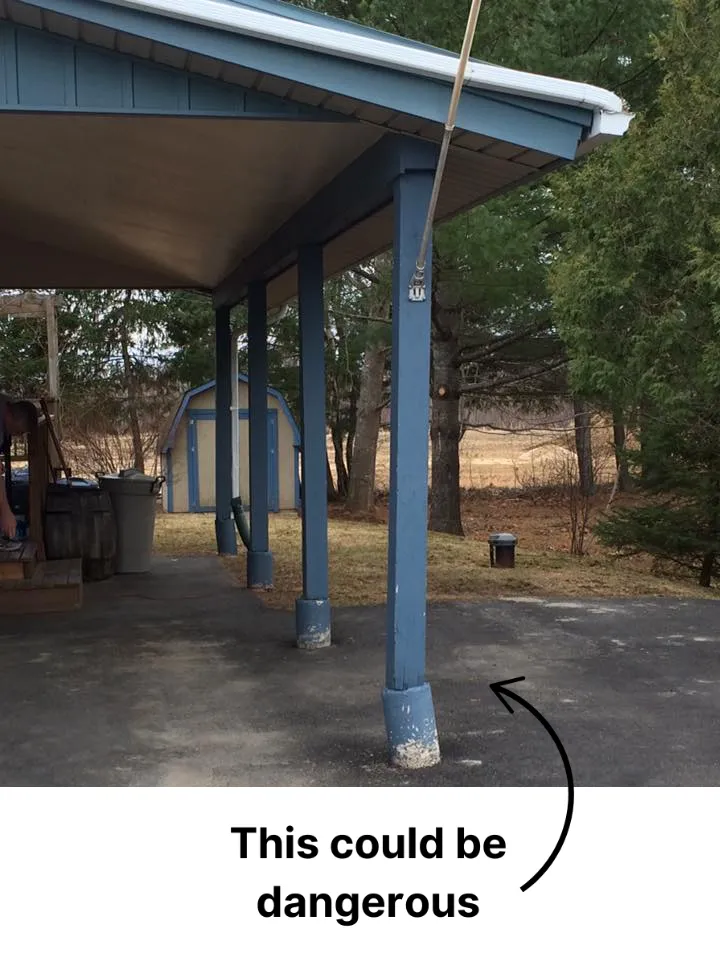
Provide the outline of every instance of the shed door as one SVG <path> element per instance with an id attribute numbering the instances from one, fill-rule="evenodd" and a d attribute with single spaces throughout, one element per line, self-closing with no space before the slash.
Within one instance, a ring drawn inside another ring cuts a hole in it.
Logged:
<path id="1" fill-rule="evenodd" d="M 190 487 L 189 506 L 191 512 L 212 512 L 215 508 L 215 411 L 203 411 L 194 414 L 190 412 L 188 423 L 188 446 Z M 277 411 L 271 408 L 268 412 L 268 450 L 269 510 L 276 513 L 279 509 L 279 485 L 277 440 L 278 434 Z M 244 504 L 249 506 L 249 449 L 248 410 L 240 410 L 240 494 Z"/>

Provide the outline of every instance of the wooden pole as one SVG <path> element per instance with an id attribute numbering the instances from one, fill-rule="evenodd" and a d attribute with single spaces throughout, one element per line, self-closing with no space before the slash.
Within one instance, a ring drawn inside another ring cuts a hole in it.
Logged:
<path id="1" fill-rule="evenodd" d="M 0 296 L 0 315 L 23 317 L 46 317 L 48 367 L 47 368 L 47 399 L 50 410 L 56 419 L 56 430 L 60 436 L 59 426 L 57 422 L 57 408 L 59 397 L 59 352 L 56 309 L 63 303 L 62 296 L 43 296 L 30 292 L 19 295 L 8 295 Z"/>
<path id="2" fill-rule="evenodd" d="M 45 299 L 46 315 L 48 362 L 47 375 L 47 402 L 50 413 L 55 419 L 55 431 L 60 437 L 60 428 L 58 420 L 59 382 L 59 356 L 57 322 L 54 296 L 50 296 Z"/>
<path id="3" fill-rule="evenodd" d="M 44 514 L 49 475 L 48 464 L 48 427 L 45 419 L 41 418 L 37 428 L 28 438 L 29 450 L 29 539 L 36 543 L 38 551 L 37 556 L 39 560 L 45 560 L 44 537 Z"/>

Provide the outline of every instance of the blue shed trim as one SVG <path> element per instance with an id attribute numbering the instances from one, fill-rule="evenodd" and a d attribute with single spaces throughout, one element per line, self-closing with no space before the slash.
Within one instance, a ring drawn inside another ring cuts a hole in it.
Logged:
<path id="1" fill-rule="evenodd" d="M 217 412 L 213 409 L 191 408 L 188 414 L 188 466 L 188 511 L 198 513 L 215 513 L 216 505 L 201 506 L 199 502 L 199 467 L 197 425 L 198 421 L 215 422 Z M 268 412 L 268 475 L 269 479 L 268 492 L 268 509 L 272 512 L 278 512 L 280 508 L 279 469 L 279 448 L 278 411 L 271 408 Z M 240 421 L 249 421 L 249 409 L 240 409 L 238 413 Z"/>
<path id="2" fill-rule="evenodd" d="M 301 494 L 300 471 L 300 443 L 295 441 L 293 445 L 294 453 L 294 465 L 295 487 L 295 508 L 299 510 L 301 507 Z"/>
<path id="3" fill-rule="evenodd" d="M 188 512 L 199 512 L 198 503 L 199 503 L 198 484 L 197 455 L 196 451 L 197 445 L 197 433 L 195 421 L 189 417 L 186 424 L 187 475 L 188 487 Z M 207 512 L 214 512 L 214 507 L 208 508 Z"/>
<path id="4" fill-rule="evenodd" d="M 167 512 L 170 513 L 174 512 L 174 489 L 173 466 L 172 450 L 168 450 L 165 456 L 165 470 L 166 480 L 167 502 Z"/>
<path id="5" fill-rule="evenodd" d="M 347 116 L 209 78 L 187 71 L 155 63 L 0 20 L 0 110 L 40 111 L 93 113 L 237 117 L 252 119 L 276 118 L 333 122 L 353 122 Z"/>
<path id="6" fill-rule="evenodd" d="M 197 396 L 216 387 L 216 380 L 213 379 L 185 393 L 174 417 L 169 431 L 161 449 L 161 453 L 167 453 L 173 447 L 177 431 L 181 423 L 183 415 L 187 411 L 190 401 Z M 293 432 L 293 443 L 300 445 L 300 431 L 285 399 L 280 392 L 270 386 L 267 393 L 276 399 L 289 422 Z M 238 381 L 248 384 L 249 380 L 248 376 L 238 373 Z"/>
<path id="7" fill-rule="evenodd" d="M 274 76 L 438 123 L 446 122 L 450 84 L 391 69 L 214 29 L 92 0 L 43 0 L 38 5 L 45 9 Z M 585 129 L 558 116 L 550 116 L 466 90 L 460 100 L 457 118 L 458 128 L 568 159 L 574 159 Z"/>

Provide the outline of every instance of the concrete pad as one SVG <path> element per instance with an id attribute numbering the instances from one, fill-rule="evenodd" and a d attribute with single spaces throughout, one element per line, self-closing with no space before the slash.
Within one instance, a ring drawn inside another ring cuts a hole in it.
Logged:
<path id="1" fill-rule="evenodd" d="M 157 559 L 151 575 L 120 577 L 87 587 L 84 610 L 64 615 L 1 618 L 0 631 L 0 785 L 320 786 L 325 785 L 556 785 L 563 782 L 561 762 L 545 730 L 520 707 L 510 716 L 490 690 L 488 683 L 522 675 L 528 679 L 515 688 L 549 719 L 564 741 L 579 786 L 718 786 L 720 777 L 720 610 L 714 601 L 648 600 L 539 601 L 515 598 L 479 604 L 455 604 L 430 608 L 428 619 L 429 679 L 433 688 L 443 756 L 441 767 L 415 772 L 391 770 L 386 763 L 381 699 L 384 669 L 384 611 L 377 609 L 343 610 L 334 614 L 332 647 L 315 651 L 295 650 L 293 616 L 266 610 L 258 597 L 236 584 L 214 558 Z"/>

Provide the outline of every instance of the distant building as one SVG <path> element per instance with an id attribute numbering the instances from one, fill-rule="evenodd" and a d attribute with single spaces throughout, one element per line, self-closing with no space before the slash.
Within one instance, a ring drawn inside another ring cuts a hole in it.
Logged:
<path id="1" fill-rule="evenodd" d="M 186 392 L 180 402 L 160 446 L 162 469 L 167 479 L 163 495 L 164 506 L 167 512 L 215 512 L 215 384 L 214 380 Z M 300 503 L 299 466 L 300 437 L 298 428 L 286 402 L 279 391 L 268 389 L 268 449 L 269 507 L 272 512 L 298 508 Z M 244 504 L 249 504 L 249 472 L 248 377 L 239 374 L 240 461 L 239 466 L 240 495 Z"/>

